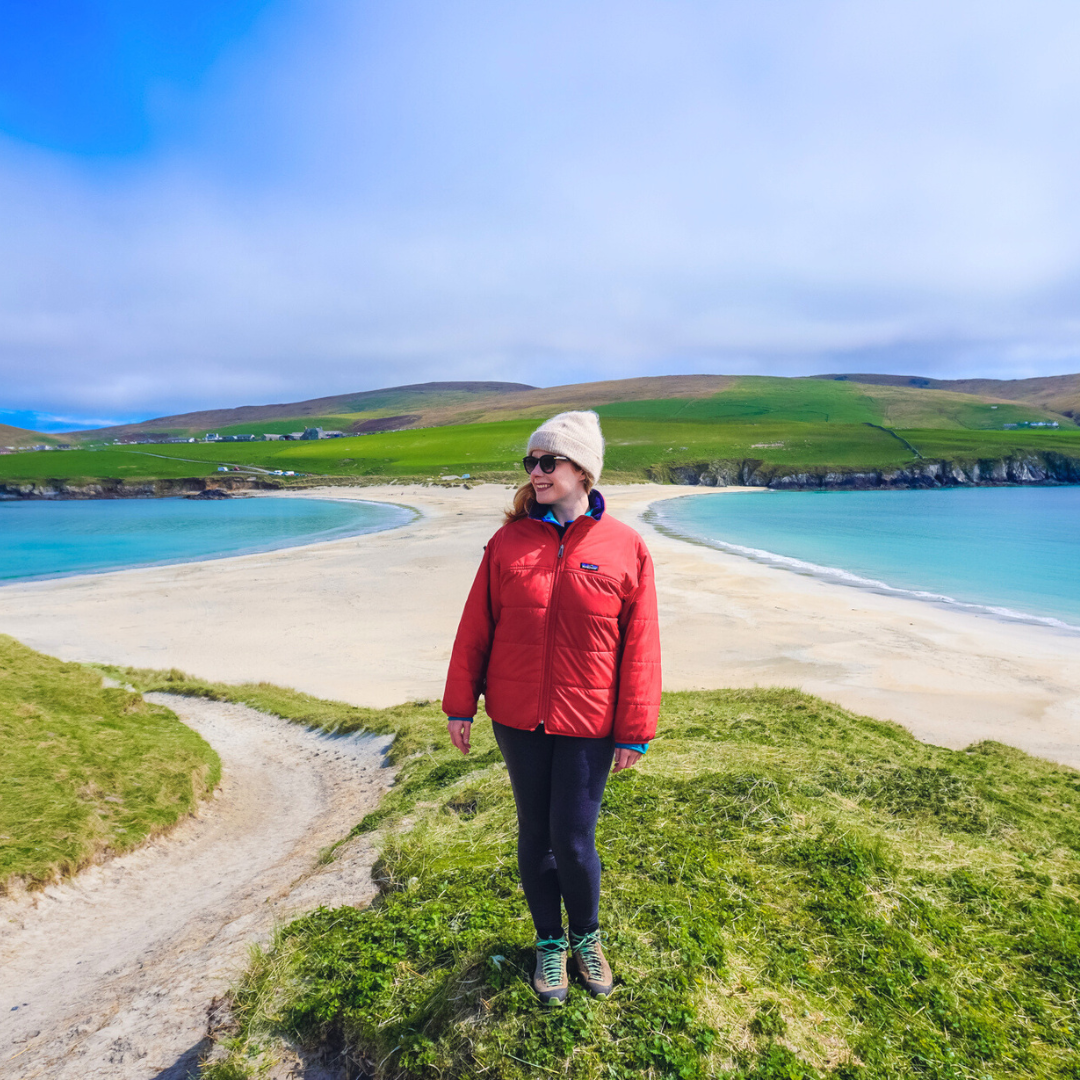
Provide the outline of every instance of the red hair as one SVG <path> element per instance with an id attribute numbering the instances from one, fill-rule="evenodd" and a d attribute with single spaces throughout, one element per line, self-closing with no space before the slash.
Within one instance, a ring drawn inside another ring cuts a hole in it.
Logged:
<path id="1" fill-rule="evenodd" d="M 516 490 L 510 507 L 505 510 L 504 515 L 505 524 L 529 516 L 536 504 L 531 480 L 528 480 Z M 591 478 L 576 463 L 570 462 L 581 473 L 586 494 L 592 491 L 593 485 Z"/>

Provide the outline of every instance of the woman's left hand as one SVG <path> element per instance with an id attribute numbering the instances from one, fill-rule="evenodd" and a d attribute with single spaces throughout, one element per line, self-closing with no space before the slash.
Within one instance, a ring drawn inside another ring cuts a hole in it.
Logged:
<path id="1" fill-rule="evenodd" d="M 448 720 L 447 728 L 452 744 L 465 755 L 469 754 L 472 722 L 468 720 L 458 718 Z"/>
<path id="2" fill-rule="evenodd" d="M 612 772 L 618 772 L 633 767 L 643 755 L 639 752 L 628 748 L 616 748 Z"/>

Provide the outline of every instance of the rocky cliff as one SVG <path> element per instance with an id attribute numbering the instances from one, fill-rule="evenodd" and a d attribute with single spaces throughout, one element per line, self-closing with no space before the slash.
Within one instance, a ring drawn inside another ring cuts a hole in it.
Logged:
<path id="1" fill-rule="evenodd" d="M 767 463 L 759 459 L 716 460 L 676 465 L 654 466 L 646 469 L 647 478 L 655 482 L 716 487 L 745 486 L 792 490 L 886 489 L 1027 484 L 1080 484 L 1080 458 L 1053 452 L 1039 452 L 1016 457 L 962 461 L 921 459 L 896 470 L 873 470 L 811 468 L 794 471 L 789 466 Z M 214 477 L 131 481 L 106 479 L 77 483 L 55 480 L 28 483 L 0 482 L 0 499 L 85 499 L 175 497 L 209 491 L 236 492 L 331 484 L 366 486 L 370 482 L 390 482 L 379 478 L 311 477 L 285 485 L 274 480 L 222 474 Z M 408 479 L 394 478 L 398 484 Z"/>
<path id="2" fill-rule="evenodd" d="M 768 487 L 774 489 L 805 490 L 881 489 L 1038 484 L 1080 483 L 1080 459 L 1053 452 L 1042 452 L 1000 459 L 983 459 L 970 462 L 922 459 L 900 468 L 888 470 L 809 469 L 794 471 L 787 467 L 753 459 L 709 461 L 690 464 L 653 467 L 647 471 L 649 479 L 659 482 L 719 487 L 732 486 Z"/>
<path id="3" fill-rule="evenodd" d="M 0 498 L 35 499 L 83 499 L 144 498 L 180 496 L 211 490 L 230 492 L 249 490 L 276 490 L 283 485 L 268 481 L 242 477 L 221 476 L 210 478 L 162 479 L 129 482 L 119 479 L 104 479 L 79 484 L 56 480 L 27 483 L 0 483 Z"/>

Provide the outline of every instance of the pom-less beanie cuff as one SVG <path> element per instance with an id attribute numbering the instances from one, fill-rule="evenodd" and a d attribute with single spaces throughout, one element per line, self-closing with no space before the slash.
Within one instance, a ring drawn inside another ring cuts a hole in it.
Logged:
<path id="1" fill-rule="evenodd" d="M 527 444 L 526 454 L 536 449 L 567 457 L 586 472 L 594 484 L 598 482 L 603 465 L 604 443 L 598 415 L 592 411 L 572 411 L 559 414 L 548 420 L 532 433 Z"/>

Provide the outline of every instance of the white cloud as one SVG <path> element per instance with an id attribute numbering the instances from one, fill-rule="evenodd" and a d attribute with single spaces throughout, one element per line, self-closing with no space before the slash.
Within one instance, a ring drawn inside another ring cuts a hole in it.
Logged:
<path id="1" fill-rule="evenodd" d="M 151 412 L 302 397 L 426 379 L 501 378 L 540 383 L 669 371 L 903 370 L 939 376 L 1047 374 L 1080 368 L 1076 299 L 1080 267 L 1080 211 L 1077 207 L 1080 11 L 1067 3 L 802 3 L 744 4 L 632 3 L 313 5 L 285 4 L 222 62 L 199 92 L 157 103 L 157 143 L 139 160 L 85 161 L 0 144 L 0 199 L 10 212 L 0 244 L 0 368 L 8 407 Z"/>

